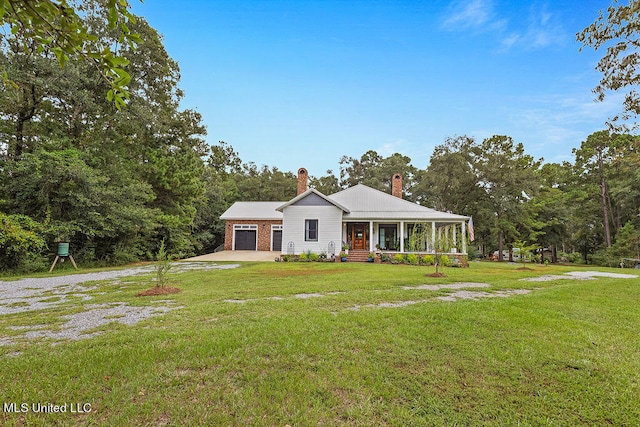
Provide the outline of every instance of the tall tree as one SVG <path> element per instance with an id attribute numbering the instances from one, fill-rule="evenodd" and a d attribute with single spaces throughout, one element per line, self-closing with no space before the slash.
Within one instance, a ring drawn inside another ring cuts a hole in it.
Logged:
<path id="1" fill-rule="evenodd" d="M 476 205 L 482 197 L 482 192 L 477 184 L 478 180 L 473 162 L 474 160 L 472 150 L 476 143 L 472 137 L 464 136 L 448 138 L 443 144 L 436 146 L 432 154 L 426 171 L 421 174 L 415 189 L 416 199 L 422 204 L 439 210 L 460 213 L 468 213 L 471 206 Z"/>
<path id="2" fill-rule="evenodd" d="M 122 46 L 134 47 L 141 40 L 138 34 L 130 30 L 129 26 L 135 23 L 135 16 L 131 13 L 128 0 L 109 0 L 101 3 L 105 11 L 105 21 L 110 29 L 118 29 L 120 34 L 117 43 L 105 43 L 88 27 L 85 17 L 88 8 L 96 4 L 91 2 L 85 4 L 64 0 L 0 0 L 0 22 L 11 29 L 11 33 L 27 41 L 28 50 L 47 51 L 52 52 L 61 66 L 72 60 L 82 59 L 92 64 L 109 87 L 107 94 L 108 99 L 113 101 L 118 108 L 122 107 L 129 96 L 127 86 L 131 76 L 124 70 L 129 61 L 119 54 Z M 5 84 L 14 84 L 5 74 Z"/>
<path id="3" fill-rule="evenodd" d="M 329 195 L 337 192 L 341 190 L 338 178 L 334 175 L 332 170 L 327 170 L 325 175 L 321 177 L 310 177 L 309 182 L 309 186 L 313 188 L 326 195 Z"/>
<path id="4" fill-rule="evenodd" d="M 604 11 L 600 11 L 596 21 L 588 26 L 576 35 L 578 41 L 582 43 L 584 47 L 591 47 L 596 51 L 602 48 L 607 49 L 595 68 L 604 74 L 594 90 L 598 101 L 603 101 L 609 91 L 626 91 L 622 113 L 610 119 L 608 124 L 612 130 L 621 131 L 628 131 L 625 121 L 636 117 L 640 112 L 640 95 L 636 90 L 640 77 L 640 56 L 637 52 L 640 47 L 640 0 L 629 0 L 628 4 L 620 4 L 616 0 Z"/>
<path id="5" fill-rule="evenodd" d="M 392 185 L 392 178 L 394 174 L 398 173 L 403 176 L 403 191 L 404 197 L 410 200 L 414 199 L 412 189 L 415 183 L 414 177 L 418 170 L 411 163 L 411 159 L 398 153 L 395 153 L 387 157 L 383 157 L 373 150 L 369 150 L 362 155 L 359 159 L 347 156 L 343 156 L 340 161 L 340 186 L 344 189 L 359 184 L 363 184 L 384 192 L 390 193 Z"/>
<path id="6" fill-rule="evenodd" d="M 499 261 L 503 261 L 503 246 L 506 239 L 511 250 L 511 243 L 521 235 L 523 231 L 530 231 L 531 227 L 530 221 L 531 217 L 527 213 L 526 203 L 534 196 L 539 186 L 537 181 L 538 177 L 536 173 L 541 161 L 537 161 L 531 156 L 526 154 L 521 143 L 514 143 L 511 137 L 497 135 L 486 139 L 480 144 L 473 147 L 472 151 L 474 158 L 473 163 L 476 168 L 480 187 L 486 195 L 487 203 L 494 215 L 493 227 L 497 234 Z"/>
<path id="7" fill-rule="evenodd" d="M 573 170 L 572 165 L 567 163 L 560 164 L 554 163 L 546 163 L 539 170 L 540 188 L 536 195 L 529 201 L 532 211 L 534 226 L 534 239 L 527 239 L 529 243 L 534 243 L 543 248 L 549 248 L 551 252 L 551 262 L 558 262 L 558 250 L 569 237 L 568 228 L 572 215 L 574 207 L 567 191 L 569 179 Z"/>
<path id="8" fill-rule="evenodd" d="M 573 149 L 576 156 L 576 167 L 586 169 L 590 176 L 595 176 L 599 190 L 599 198 L 602 217 L 602 222 L 604 229 L 604 240 L 607 247 L 611 246 L 610 216 L 609 203 L 609 195 L 607 183 L 607 176 L 604 165 L 610 163 L 609 153 L 614 151 L 612 145 L 613 140 L 607 131 L 599 131 L 589 136 L 581 145 L 580 149 Z"/>
<path id="9" fill-rule="evenodd" d="M 254 163 L 250 162 L 243 165 L 243 173 L 234 177 L 239 191 L 243 196 L 243 200 L 262 201 L 286 201 L 296 196 L 297 178 L 292 172 L 282 172 L 277 168 L 264 165 L 259 168 Z"/>
<path id="10" fill-rule="evenodd" d="M 604 231 L 604 242 L 607 248 L 612 245 L 612 237 L 622 225 L 622 207 L 621 202 L 612 198 L 611 187 L 620 187 L 627 178 L 620 173 L 628 162 L 625 158 L 636 151 L 635 139 L 629 135 L 611 134 L 607 131 L 598 131 L 588 136 L 586 140 L 582 142 L 580 148 L 573 150 L 576 159 L 575 164 L 578 172 L 583 178 L 583 182 L 597 185 L 601 214 L 601 220 Z"/>
<path id="11" fill-rule="evenodd" d="M 2 209 L 10 213 L 24 213 L 58 229 L 65 225 L 72 233 L 74 246 L 88 258 L 119 262 L 145 257 L 156 251 L 156 242 L 164 238 L 172 253 L 179 255 L 194 253 L 196 242 L 191 234 L 196 208 L 205 191 L 202 183 L 203 157 L 208 151 L 202 137 L 205 132 L 200 116 L 192 111 L 178 109 L 182 93 L 178 88 L 179 70 L 177 63 L 168 56 L 156 31 L 140 18 L 130 26 L 144 37 L 136 49 L 126 48 L 123 53 L 136 77 L 130 84 L 132 104 L 126 109 L 119 110 L 103 96 L 108 85 L 97 70 L 86 62 L 69 61 L 63 71 L 58 65 L 56 55 L 47 49 L 29 48 L 30 39 L 24 39 L 21 33 L 3 36 L 0 63 L 21 90 L 15 91 L 5 87 L 0 93 L 0 139 L 5 156 L 0 171 Z M 122 30 L 106 26 L 108 10 L 92 2 L 83 11 L 84 25 L 103 43 L 117 43 Z M 85 200 L 86 206 L 80 209 L 78 200 Z"/>

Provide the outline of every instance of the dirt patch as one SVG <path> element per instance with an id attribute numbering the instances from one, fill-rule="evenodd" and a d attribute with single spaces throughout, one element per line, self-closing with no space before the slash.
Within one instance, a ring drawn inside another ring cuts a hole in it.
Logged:
<path id="1" fill-rule="evenodd" d="M 453 289 L 476 288 L 487 288 L 491 286 L 487 283 L 465 282 L 457 282 L 457 283 L 434 285 L 428 285 L 426 284 L 413 287 L 408 287 L 406 286 L 401 289 L 408 290 L 424 290 L 435 291 L 443 289 Z"/>
<path id="2" fill-rule="evenodd" d="M 298 294 L 294 295 L 295 298 L 306 299 L 311 298 L 322 297 L 325 295 L 318 293 L 304 293 L 302 294 Z"/>
<path id="3" fill-rule="evenodd" d="M 339 268 L 330 268 L 332 269 L 320 270 L 309 270 L 305 269 L 299 270 L 265 270 L 260 272 L 261 276 L 268 277 L 286 277 L 307 276 L 312 275 L 316 276 L 321 275 L 344 274 L 344 270 Z"/>
<path id="4" fill-rule="evenodd" d="M 427 277 L 435 277 L 437 278 L 446 277 L 444 273 L 443 273 L 437 272 L 439 273 L 433 273 L 424 275 Z"/>
<path id="5" fill-rule="evenodd" d="M 446 296 L 437 297 L 440 301 L 456 301 L 461 299 L 465 299 L 476 300 L 482 298 L 504 298 L 509 297 L 515 295 L 523 295 L 527 294 L 531 292 L 531 290 L 523 289 L 515 289 L 517 290 L 499 291 L 492 293 L 480 291 L 467 291 L 463 290 L 454 292 Z"/>
<path id="6" fill-rule="evenodd" d="M 401 308 L 420 303 L 424 303 L 437 301 L 454 302 L 460 300 L 477 300 L 483 298 L 505 298 L 517 295 L 524 295 L 529 294 L 533 290 L 525 289 L 517 289 L 513 290 L 509 290 L 492 292 L 461 290 L 446 295 L 428 299 L 390 302 L 384 302 L 376 304 L 356 305 L 346 309 L 352 311 L 358 311 L 362 308 Z M 423 285 L 419 287 L 406 287 L 403 289 L 425 289 L 430 290 L 447 289 L 458 289 L 458 287 L 489 287 L 490 285 L 482 283 L 473 283 L 461 283 L 445 285 Z"/>
<path id="7" fill-rule="evenodd" d="M 564 279 L 573 280 L 596 280 L 597 277 L 601 277 L 621 279 L 627 279 L 638 278 L 638 275 L 630 274 L 613 273 L 593 271 L 576 271 L 572 272 L 569 272 L 562 275 L 544 275 L 538 277 L 519 279 L 525 281 L 540 282 Z"/>
<path id="8" fill-rule="evenodd" d="M 182 289 L 173 287 L 164 286 L 162 287 L 155 287 L 138 293 L 135 295 L 139 297 L 144 296 L 149 296 L 168 295 L 177 293 L 182 292 Z"/>

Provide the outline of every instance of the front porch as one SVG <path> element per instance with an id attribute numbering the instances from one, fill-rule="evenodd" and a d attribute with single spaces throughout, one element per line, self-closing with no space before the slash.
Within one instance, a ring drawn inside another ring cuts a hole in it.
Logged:
<path id="1" fill-rule="evenodd" d="M 437 252 L 452 255 L 467 255 L 466 221 L 455 222 L 435 221 L 426 222 L 422 221 L 352 221 L 342 223 L 342 241 L 350 250 L 374 252 L 434 254 Z"/>

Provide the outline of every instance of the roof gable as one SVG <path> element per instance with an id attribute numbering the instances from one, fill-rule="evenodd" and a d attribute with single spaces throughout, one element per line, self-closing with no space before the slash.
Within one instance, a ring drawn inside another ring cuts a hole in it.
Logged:
<path id="1" fill-rule="evenodd" d="M 349 210 L 343 206 L 338 202 L 326 196 L 318 191 L 314 189 L 308 189 L 308 190 L 289 201 L 283 204 L 276 209 L 281 212 L 287 207 L 295 205 L 318 206 L 325 205 L 332 205 L 340 209 L 345 212 L 349 213 Z M 308 198 L 310 200 L 304 200 Z M 325 202 L 326 204 L 321 203 Z"/>

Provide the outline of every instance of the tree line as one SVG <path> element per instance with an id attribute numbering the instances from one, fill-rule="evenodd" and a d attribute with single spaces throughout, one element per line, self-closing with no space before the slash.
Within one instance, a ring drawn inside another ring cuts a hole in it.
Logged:
<path id="1" fill-rule="evenodd" d="M 106 97 L 114 83 L 104 79 L 104 70 L 89 61 L 67 61 L 62 69 L 59 50 L 20 31 L 0 35 L 0 64 L 5 84 L 0 85 L 0 270 L 32 271 L 45 269 L 53 256 L 56 242 L 69 241 L 75 259 L 82 264 L 116 264 L 152 259 L 163 241 L 168 251 L 179 258 L 212 251 L 224 242 L 224 224 L 218 217 L 236 200 L 286 201 L 295 196 L 297 178 L 293 173 L 245 161 L 224 141 L 209 147 L 205 142 L 206 131 L 198 112 L 180 109 L 179 66 L 165 51 L 161 36 L 141 17 L 130 16 L 126 28 L 110 25 L 110 6 L 89 1 L 78 16 L 96 46 L 119 46 L 118 53 L 132 78 L 127 85 L 126 106 Z M 533 158 L 509 136 L 497 135 L 480 141 L 470 136 L 452 136 L 434 149 L 427 169 L 414 168 L 409 157 L 397 153 L 386 157 L 370 150 L 358 157 L 342 156 L 338 171 L 310 178 L 309 185 L 327 195 L 359 183 L 390 193 L 392 174 L 403 174 L 404 198 L 439 210 L 474 216 L 477 252 L 484 255 L 525 244 L 551 249 L 550 261 L 557 261 L 562 251 L 571 259 L 613 265 L 623 257 L 639 257 L 640 143 L 636 135 L 603 131 L 590 135 L 574 152 L 574 161 L 557 164 Z M 119 44 L 125 34 L 136 34 L 136 44 Z"/>

